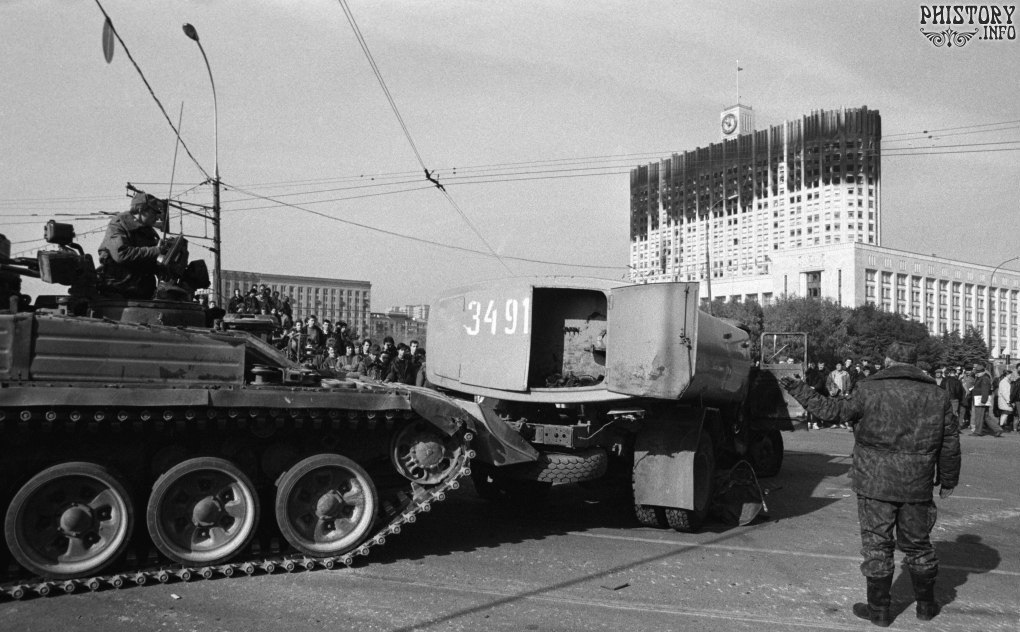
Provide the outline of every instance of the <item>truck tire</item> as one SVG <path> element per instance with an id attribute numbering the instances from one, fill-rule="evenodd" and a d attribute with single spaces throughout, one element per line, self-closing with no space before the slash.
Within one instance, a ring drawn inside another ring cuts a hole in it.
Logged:
<path id="1" fill-rule="evenodd" d="M 703 429 L 700 435 L 697 449 L 695 453 L 693 469 L 694 509 L 666 508 L 665 513 L 666 520 L 669 526 L 678 532 L 691 533 L 698 531 L 707 515 L 714 495 L 715 467 L 715 458 L 712 440 L 708 433 Z"/>
<path id="2" fill-rule="evenodd" d="M 762 478 L 775 476 L 780 472 L 784 454 L 784 445 L 781 432 L 775 428 L 755 436 L 751 444 L 748 455 L 757 477 Z"/>
<path id="3" fill-rule="evenodd" d="M 534 463 L 514 467 L 507 472 L 510 477 L 554 484 L 578 483 L 599 478 L 605 474 L 608 464 L 607 454 L 603 449 L 595 448 L 576 453 L 542 452 Z"/>
<path id="4" fill-rule="evenodd" d="M 667 524 L 664 508 L 650 505 L 640 505 L 634 504 L 636 518 L 642 526 L 654 528 L 665 528 Z"/>

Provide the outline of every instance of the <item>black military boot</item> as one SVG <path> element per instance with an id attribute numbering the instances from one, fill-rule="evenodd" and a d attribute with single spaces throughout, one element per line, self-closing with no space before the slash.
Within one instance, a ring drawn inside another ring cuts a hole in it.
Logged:
<path id="1" fill-rule="evenodd" d="M 916 573 L 912 571 L 910 572 L 916 600 L 916 615 L 919 620 L 928 621 L 934 618 L 940 611 L 940 607 L 935 600 L 934 594 L 935 578 L 935 573 Z"/>
<path id="2" fill-rule="evenodd" d="M 868 620 L 873 624 L 882 627 L 888 627 L 892 621 L 890 610 L 891 600 L 890 594 L 893 575 L 876 578 L 867 577 L 867 603 L 854 603 L 853 612 L 857 617 Z"/>

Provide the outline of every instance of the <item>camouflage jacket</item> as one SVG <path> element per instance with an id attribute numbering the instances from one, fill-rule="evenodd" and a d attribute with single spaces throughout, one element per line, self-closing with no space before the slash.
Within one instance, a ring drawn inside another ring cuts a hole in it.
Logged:
<path id="1" fill-rule="evenodd" d="M 895 502 L 921 502 L 931 500 L 935 482 L 946 488 L 955 488 L 958 482 L 961 464 L 958 425 L 947 393 L 918 368 L 908 365 L 895 365 L 860 381 L 850 397 L 837 399 L 824 397 L 801 382 L 792 386 L 790 392 L 807 410 L 823 420 L 854 424 L 855 441 L 851 476 L 853 491 L 866 497 Z"/>

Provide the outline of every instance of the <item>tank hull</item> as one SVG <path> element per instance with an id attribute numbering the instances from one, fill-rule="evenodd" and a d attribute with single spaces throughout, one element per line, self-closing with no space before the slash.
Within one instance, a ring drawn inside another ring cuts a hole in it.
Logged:
<path id="1" fill-rule="evenodd" d="M 4 578 L 0 593 L 22 597 L 25 587 L 46 593 L 55 581 L 74 587 L 122 585 L 126 572 L 144 582 L 187 568 L 208 576 L 293 565 L 292 555 L 303 556 L 307 568 L 349 564 L 409 525 L 467 476 L 474 419 L 461 403 L 428 389 L 353 379 L 323 379 L 245 332 L 141 324 L 41 313 L 0 313 L 0 483 L 5 533 L 3 554 L 22 568 Z"/>

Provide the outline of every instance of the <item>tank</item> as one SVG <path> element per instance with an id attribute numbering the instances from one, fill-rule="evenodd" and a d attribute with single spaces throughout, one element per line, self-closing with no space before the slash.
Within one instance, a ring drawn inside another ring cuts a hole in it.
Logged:
<path id="1" fill-rule="evenodd" d="M 761 422 L 747 402 L 753 372 L 748 331 L 738 323 L 718 318 L 699 309 L 698 283 L 633 284 L 581 277 L 546 277 L 504 280 L 458 288 L 442 294 L 430 307 L 428 380 L 455 396 L 475 402 L 480 423 L 473 447 L 479 455 L 472 468 L 475 487 L 485 498 L 531 501 L 555 484 L 617 479 L 628 481 L 633 488 L 635 515 L 641 524 L 693 531 L 701 527 L 713 498 L 716 470 L 747 459 L 761 473 L 777 473 L 783 447 L 775 429 Z"/>
<path id="2" fill-rule="evenodd" d="M 293 361 L 245 327 L 205 328 L 203 309 L 192 302 L 193 287 L 167 269 L 160 282 L 172 285 L 178 300 L 137 301 L 98 296 L 91 258 L 65 238 L 40 253 L 36 258 L 10 259 L 9 243 L 0 235 L 0 501 L 4 518 L 5 576 L 1 591 L 10 597 L 159 581 L 348 565 L 410 526 L 468 475 L 475 418 L 459 401 L 429 389 L 324 375 Z M 66 295 L 30 298 L 21 293 L 21 278 L 34 276 L 71 287 Z"/>

